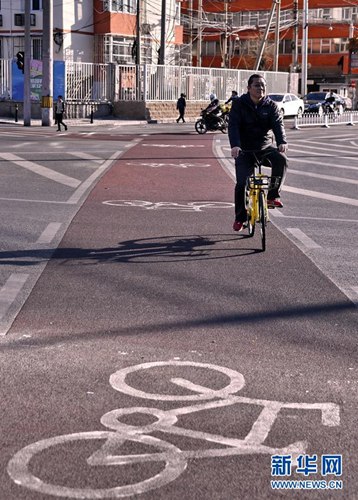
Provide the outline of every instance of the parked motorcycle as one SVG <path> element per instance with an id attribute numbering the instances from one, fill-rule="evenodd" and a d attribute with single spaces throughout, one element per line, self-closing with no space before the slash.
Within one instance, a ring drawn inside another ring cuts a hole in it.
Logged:
<path id="1" fill-rule="evenodd" d="M 227 123 L 222 115 L 216 115 L 209 113 L 205 110 L 201 110 L 201 118 L 196 121 L 195 126 L 195 130 L 200 134 L 204 134 L 208 131 L 220 131 L 223 133 L 227 133 Z"/>

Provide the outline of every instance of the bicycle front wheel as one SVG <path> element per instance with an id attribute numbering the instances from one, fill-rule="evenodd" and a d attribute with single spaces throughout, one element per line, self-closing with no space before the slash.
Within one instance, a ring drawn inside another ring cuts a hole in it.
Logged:
<path id="1" fill-rule="evenodd" d="M 265 195 L 263 191 L 260 191 L 259 196 L 259 211 L 260 229 L 261 235 L 262 251 L 265 251 L 266 247 L 266 224 L 267 220 L 266 215 L 266 202 Z"/>

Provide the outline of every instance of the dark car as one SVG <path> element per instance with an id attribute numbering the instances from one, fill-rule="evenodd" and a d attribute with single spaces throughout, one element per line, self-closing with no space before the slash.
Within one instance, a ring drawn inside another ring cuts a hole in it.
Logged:
<path id="1" fill-rule="evenodd" d="M 318 91 L 314 92 L 309 92 L 304 98 L 305 109 L 304 112 L 307 113 L 317 113 L 322 116 L 324 112 L 324 107 L 327 99 L 331 97 L 331 93 L 329 92 L 323 92 Z M 346 107 L 346 101 L 342 97 L 335 93 L 332 93 L 334 99 L 332 103 L 338 114 L 342 114 Z"/>

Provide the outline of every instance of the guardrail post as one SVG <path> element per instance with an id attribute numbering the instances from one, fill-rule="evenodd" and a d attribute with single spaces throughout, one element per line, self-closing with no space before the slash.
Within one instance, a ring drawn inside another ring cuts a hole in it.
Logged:
<path id="1" fill-rule="evenodd" d="M 350 120 L 348 124 L 347 122 L 347 125 L 352 126 L 356 125 L 354 124 L 353 113 L 350 113 Z"/>
<path id="2" fill-rule="evenodd" d="M 328 114 L 326 114 L 328 113 L 324 114 L 324 123 L 323 127 L 325 128 L 329 128 L 328 119 Z"/>
<path id="3" fill-rule="evenodd" d="M 299 116 L 295 115 L 294 120 L 294 124 L 292 128 L 296 130 L 299 130 L 298 121 L 298 117 Z"/>
<path id="4" fill-rule="evenodd" d="M 92 124 L 93 122 L 94 111 L 93 106 L 93 102 L 91 105 L 90 123 Z"/>
<path id="5" fill-rule="evenodd" d="M 18 104 L 16 104 L 15 107 L 15 122 L 18 122 Z"/>

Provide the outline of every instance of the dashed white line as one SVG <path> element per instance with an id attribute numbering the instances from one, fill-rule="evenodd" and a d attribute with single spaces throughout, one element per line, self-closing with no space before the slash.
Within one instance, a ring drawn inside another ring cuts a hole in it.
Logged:
<path id="1" fill-rule="evenodd" d="M 58 231 L 61 226 L 61 223 L 49 223 L 48 225 L 36 242 L 38 244 L 47 244 L 51 242 L 56 235 Z"/>
<path id="2" fill-rule="evenodd" d="M 12 273 L 0 291 L 0 321 L 2 321 L 5 315 L 29 277 L 29 274 L 23 273 Z M 0 325 L 0 335 L 5 335 L 8 329 Z"/>
<path id="3" fill-rule="evenodd" d="M 330 201 L 340 203 L 347 205 L 347 204 L 353 206 L 358 206 L 358 199 L 354 199 L 325 193 L 298 188 L 292 187 L 285 184 L 283 189 L 284 191 L 302 195 Z"/>
<path id="4" fill-rule="evenodd" d="M 314 249 L 321 248 L 321 246 L 319 245 L 310 238 L 303 232 L 300 229 L 296 228 L 287 228 L 288 233 L 289 232 L 308 249 Z"/>
<path id="5" fill-rule="evenodd" d="M 93 162 L 93 163 L 102 164 L 104 160 L 98 157 L 87 153 L 81 152 L 69 152 L 69 154 L 83 160 L 89 160 Z"/>

